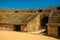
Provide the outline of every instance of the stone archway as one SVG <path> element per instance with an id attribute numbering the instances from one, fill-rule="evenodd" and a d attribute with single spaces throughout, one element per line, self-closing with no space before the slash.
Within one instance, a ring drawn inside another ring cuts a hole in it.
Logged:
<path id="1" fill-rule="evenodd" d="M 46 29 L 45 33 L 46 32 L 47 34 L 47 30 L 48 18 L 49 20 L 48 16 L 44 16 L 41 20 L 41 25 L 42 29 Z"/>
<path id="2" fill-rule="evenodd" d="M 46 17 L 43 17 L 41 21 L 41 25 L 43 28 L 47 26 L 46 24 L 48 23 L 48 16 L 44 16 Z"/>

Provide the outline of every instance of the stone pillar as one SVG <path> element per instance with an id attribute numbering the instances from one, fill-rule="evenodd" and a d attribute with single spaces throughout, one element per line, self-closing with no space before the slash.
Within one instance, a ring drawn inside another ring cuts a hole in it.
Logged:
<path id="1" fill-rule="evenodd" d="M 26 24 L 21 24 L 21 30 L 22 32 L 26 32 Z"/>

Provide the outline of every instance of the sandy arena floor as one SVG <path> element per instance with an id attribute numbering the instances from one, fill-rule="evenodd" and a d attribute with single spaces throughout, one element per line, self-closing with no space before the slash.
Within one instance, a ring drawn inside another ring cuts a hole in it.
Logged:
<path id="1" fill-rule="evenodd" d="M 59 40 L 55 38 L 42 35 L 35 35 L 27 33 L 17 32 L 5 31 L 0 31 L 0 40 Z"/>

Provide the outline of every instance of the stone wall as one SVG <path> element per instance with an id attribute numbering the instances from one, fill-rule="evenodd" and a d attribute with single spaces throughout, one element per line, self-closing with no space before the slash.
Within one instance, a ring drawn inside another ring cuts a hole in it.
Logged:
<path id="1" fill-rule="evenodd" d="M 51 24 L 46 25 L 49 27 L 47 27 L 48 33 L 48 35 L 54 37 L 59 37 L 60 35 L 59 36 L 60 30 L 58 29 L 60 26 L 60 24 L 54 23 L 56 24 L 53 23 Z"/>
<path id="2" fill-rule="evenodd" d="M 40 25 L 40 14 L 38 15 L 32 20 L 27 24 L 27 32 L 31 32 L 38 31 L 40 28 L 41 30 Z"/>
<path id="3" fill-rule="evenodd" d="M 13 22 L 12 20 L 14 19 L 12 17 L 11 15 L 13 15 L 14 16 L 14 18 L 18 18 L 19 21 L 18 22 L 17 21 L 15 25 L 17 25 L 18 23 L 20 23 L 20 20 L 22 20 L 22 19 L 19 20 L 19 18 L 18 17 L 16 17 L 16 15 L 19 16 L 21 14 L 23 15 L 23 14 L 25 15 L 29 18 L 26 14 L 29 14 L 29 13 L 33 14 L 33 13 L 37 13 L 38 10 L 40 10 L 40 12 L 38 12 L 39 14 L 32 19 L 31 19 L 31 21 L 27 23 L 24 23 L 28 25 L 24 25 L 22 22 L 21 24 L 23 24 L 22 26 L 22 31 L 33 32 L 33 31 L 37 31 L 40 30 L 42 26 L 41 26 L 41 20 L 46 16 L 49 16 L 49 14 L 52 10 L 56 10 L 56 7 L 41 8 L 42 9 L 38 8 L 38 9 L 13 9 L 12 7 L 10 10 L 9 8 L 0 8 L 0 23 L 2 23 L 2 24 L 0 24 L 0 28 L 1 30 L 13 30 L 13 25 L 9 25 L 9 24 L 13 24 L 13 23 L 10 23 Z M 11 22 L 9 23 L 7 20 L 6 21 L 4 19 L 7 19 L 8 18 L 8 20 L 10 20 Z M 24 20 L 24 16 L 23 16 L 23 20 Z M 5 23 L 7 23 L 6 25 Z M 57 20 L 60 21 L 60 20 Z M 27 13 L 25 14 L 25 13 Z M 7 14 L 5 15 L 5 14 Z M 4 15 L 2 16 L 2 15 Z M 4 23 L 4 22 L 6 22 Z M 60 17 L 60 16 L 59 16 Z M 10 19 L 11 18 L 11 19 Z M 12 20 L 11 20 L 12 19 Z M 25 21 L 26 22 L 26 21 Z M 51 22 L 52 22 L 52 21 Z M 9 23 L 9 24 L 8 23 Z M 20 24 L 19 25 L 20 25 Z"/>
<path id="4" fill-rule="evenodd" d="M 27 31 L 26 28 L 27 24 L 21 24 L 21 32 L 26 32 Z"/>
<path id="5" fill-rule="evenodd" d="M 13 29 L 13 25 L 1 24 L 0 25 L 0 30 L 5 31 L 13 31 L 14 27 Z"/>

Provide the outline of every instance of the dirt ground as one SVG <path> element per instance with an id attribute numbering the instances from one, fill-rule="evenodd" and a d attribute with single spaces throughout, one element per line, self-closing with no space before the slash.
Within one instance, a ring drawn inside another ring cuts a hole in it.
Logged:
<path id="1" fill-rule="evenodd" d="M 42 35 L 36 35 L 27 33 L 19 32 L 7 31 L 0 31 L 0 40 L 59 40 L 55 38 Z"/>

